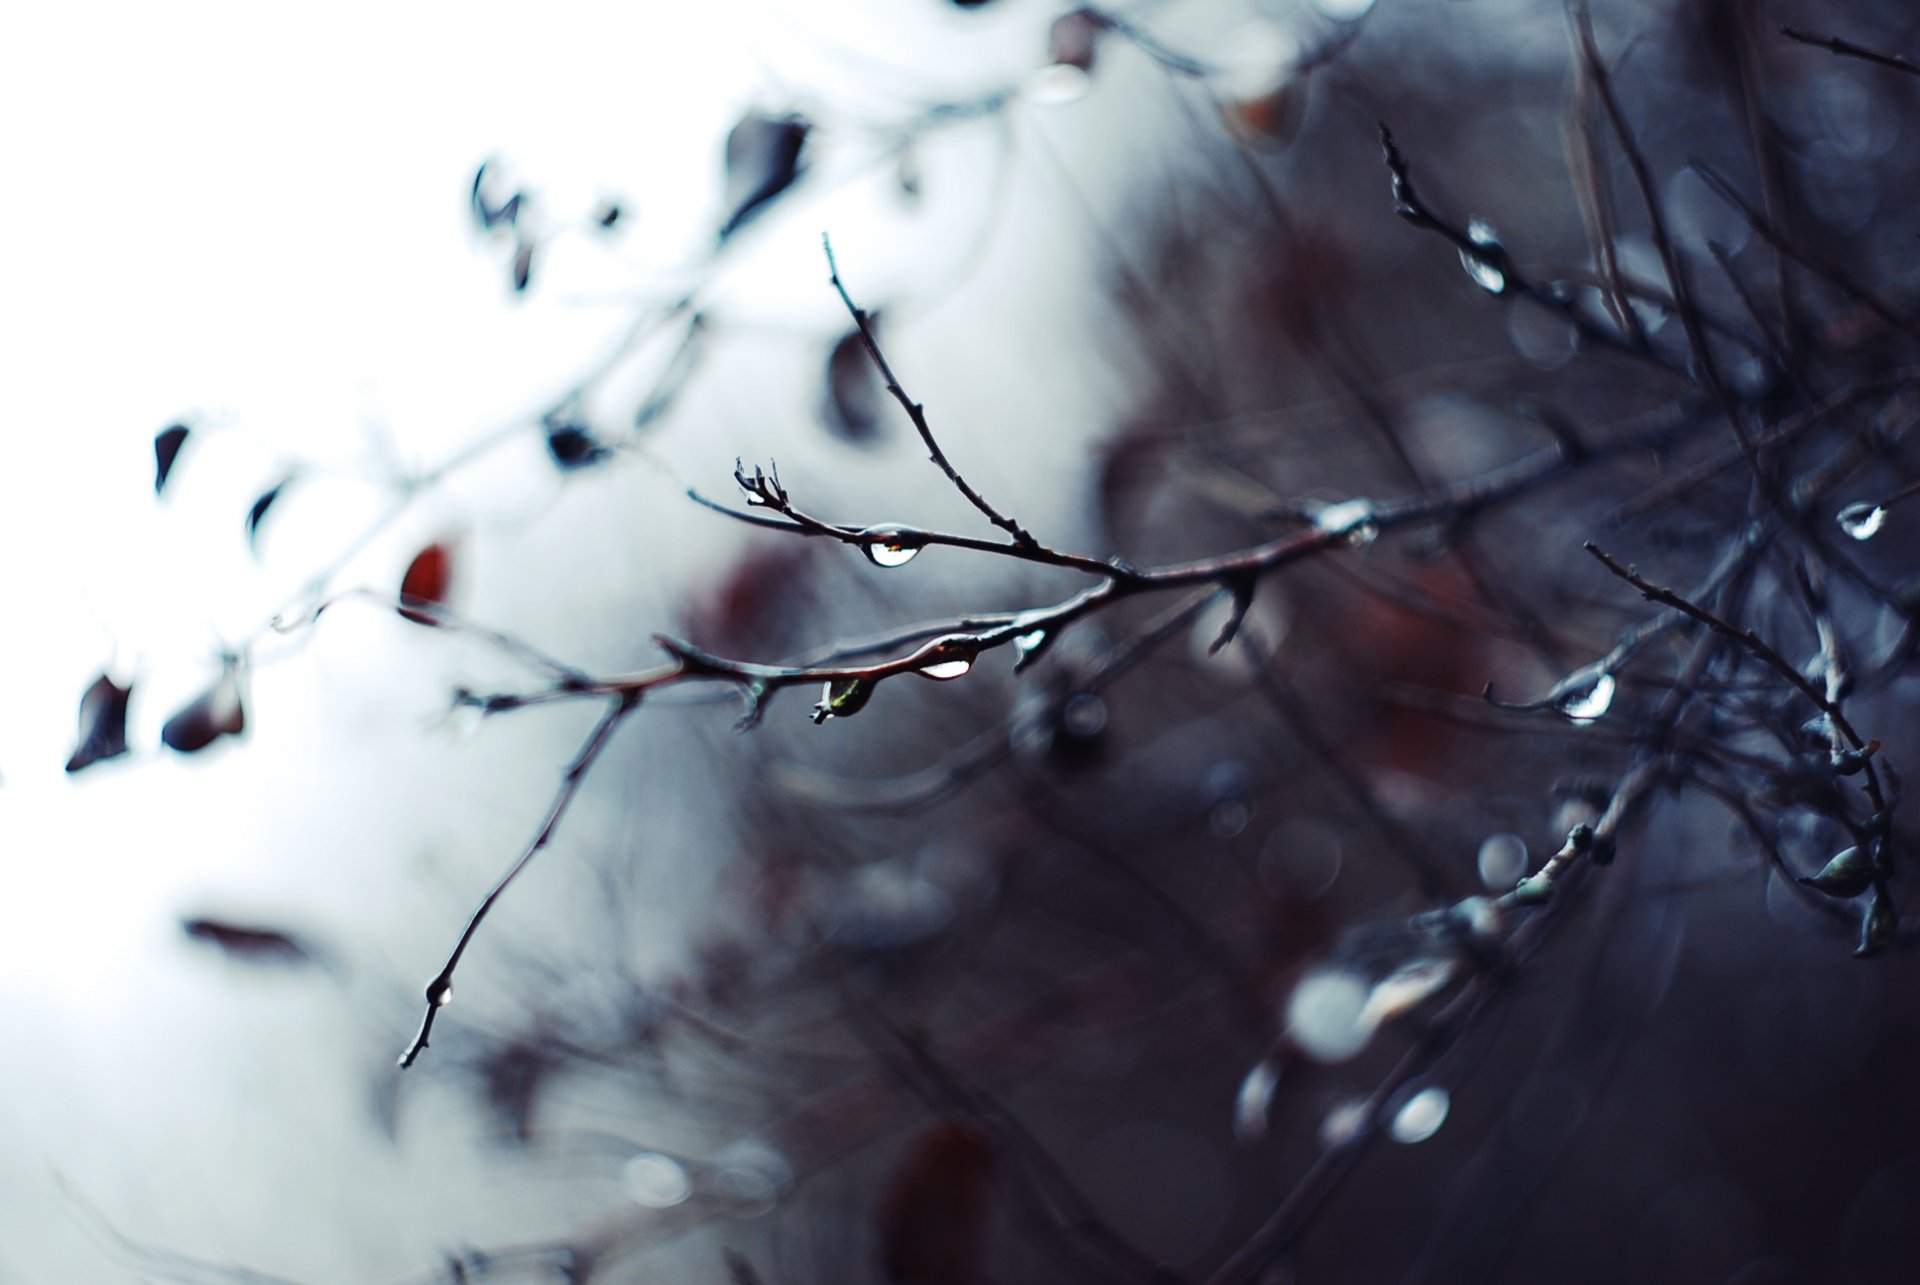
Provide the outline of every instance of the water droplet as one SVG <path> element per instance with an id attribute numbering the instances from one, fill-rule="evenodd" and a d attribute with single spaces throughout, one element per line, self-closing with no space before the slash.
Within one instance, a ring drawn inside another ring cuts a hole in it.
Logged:
<path id="1" fill-rule="evenodd" d="M 631 1158 L 622 1169 L 622 1181 L 629 1198 L 643 1207 L 660 1209 L 673 1207 L 684 1202 L 692 1194 L 693 1184 L 684 1166 L 671 1156 L 655 1152 L 643 1152 Z"/>
<path id="2" fill-rule="evenodd" d="M 973 661 L 964 657 L 931 664 L 917 671 L 923 677 L 940 681 L 947 681 L 965 676 L 970 671 Z"/>
<path id="3" fill-rule="evenodd" d="M 1508 287 L 1508 278 L 1494 260 L 1504 254 L 1504 250 L 1496 232 L 1490 224 L 1476 216 L 1469 221 L 1468 238 L 1476 246 L 1485 247 L 1491 257 L 1484 257 L 1463 248 L 1459 251 L 1460 262 L 1471 279 L 1484 290 L 1495 295 L 1503 294 Z"/>
<path id="4" fill-rule="evenodd" d="M 1367 15 L 1374 6 L 1376 0 L 1313 0 L 1314 6 L 1323 16 L 1336 21 L 1355 21 Z"/>
<path id="5" fill-rule="evenodd" d="M 1350 971 L 1324 968 L 1308 974 L 1295 987 L 1287 1003 L 1287 1031 L 1302 1051 L 1319 1062 L 1335 1063 L 1349 1059 L 1361 1051 L 1372 1036 L 1372 1028 L 1361 1021 L 1370 992 L 1365 979 Z"/>
<path id="6" fill-rule="evenodd" d="M 1030 102 L 1045 105 L 1061 105 L 1073 102 L 1085 97 L 1092 87 L 1092 78 L 1087 70 L 1069 63 L 1053 63 L 1038 70 L 1029 77 L 1021 94 Z"/>
<path id="7" fill-rule="evenodd" d="M 1059 724 L 1061 730 L 1071 737 L 1083 740 L 1095 737 L 1105 731 L 1109 720 L 1108 708 L 1102 698 L 1092 693 L 1078 693 L 1067 702 L 1061 713 Z"/>
<path id="8" fill-rule="evenodd" d="M 1478 871 L 1487 888 L 1503 892 L 1511 888 L 1526 872 L 1529 862 L 1528 846 L 1519 836 L 1509 833 L 1497 833 L 1487 837 L 1479 847 L 1477 859 Z"/>
<path id="9" fill-rule="evenodd" d="M 1886 508 L 1866 501 L 1845 506 L 1837 515 L 1837 520 L 1844 533 L 1856 541 L 1866 541 L 1876 535 L 1884 525 L 1887 513 Z"/>
<path id="10" fill-rule="evenodd" d="M 1266 837 L 1257 861 L 1261 883 L 1290 897 L 1316 899 L 1326 894 L 1338 879 L 1343 865 L 1343 848 L 1339 830 L 1321 821 L 1298 817 L 1284 820 Z"/>
<path id="11" fill-rule="evenodd" d="M 896 528 L 875 528 L 868 528 L 860 534 L 867 539 L 860 547 L 870 561 L 883 568 L 898 568 L 913 560 L 924 546 L 918 538 L 906 535 Z"/>
<path id="12" fill-rule="evenodd" d="M 1564 692 L 1555 702 L 1556 708 L 1576 724 L 1586 725 L 1602 717 L 1609 709 L 1617 689 L 1617 682 L 1610 673 L 1602 669 L 1588 681 L 1577 683 Z"/>
<path id="13" fill-rule="evenodd" d="M 442 1008 L 450 1004 L 453 997 L 453 988 L 450 981 L 441 981 L 429 988 L 427 996 L 428 1003 L 434 1008 Z"/>
<path id="14" fill-rule="evenodd" d="M 1024 660 L 1041 649 L 1050 637 L 1045 629 L 1037 629 L 1014 638 L 1014 646 L 1019 659 Z"/>
<path id="15" fill-rule="evenodd" d="M 1355 1141 L 1366 1128 L 1368 1117 L 1366 1102 L 1362 1099 L 1354 1098 L 1337 1104 L 1323 1117 L 1319 1131 L 1319 1139 L 1323 1147 L 1339 1147 L 1348 1145 Z"/>
<path id="16" fill-rule="evenodd" d="M 1370 499 L 1358 497 L 1325 505 L 1312 515 L 1315 529 L 1325 533 L 1345 535 L 1349 544 L 1359 547 L 1370 543 L 1379 536 L 1379 527 L 1375 519 L 1375 506 Z"/>
<path id="17" fill-rule="evenodd" d="M 1408 1097 L 1395 1113 L 1388 1126 L 1388 1133 L 1395 1141 L 1405 1144 L 1414 1144 L 1432 1137 L 1444 1125 L 1450 1110 L 1450 1096 L 1447 1091 L 1436 1086 L 1428 1086 Z"/>
<path id="18" fill-rule="evenodd" d="M 1244 1143 L 1256 1142 L 1265 1135 L 1273 1097 L 1279 1083 L 1281 1065 L 1271 1057 L 1256 1064 L 1244 1078 L 1236 1097 L 1234 1116 L 1234 1130 L 1237 1139 Z"/>
<path id="19" fill-rule="evenodd" d="M 731 1212 L 738 1216 L 753 1217 L 768 1212 L 793 1183 L 792 1168 L 779 1153 L 764 1145 L 754 1142 L 743 1142 L 730 1147 L 715 1159 L 715 1187 L 737 1203 Z"/>

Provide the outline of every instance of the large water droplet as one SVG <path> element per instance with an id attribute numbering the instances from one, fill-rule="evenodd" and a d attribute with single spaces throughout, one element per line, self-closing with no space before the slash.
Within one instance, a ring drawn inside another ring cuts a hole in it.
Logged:
<path id="1" fill-rule="evenodd" d="M 819 724 L 833 717 L 850 717 L 860 711 L 870 698 L 874 684 L 859 678 L 827 680 L 823 685 L 821 700 L 814 707 L 812 717 L 814 723 Z"/>
<path id="2" fill-rule="evenodd" d="M 1388 1126 L 1388 1134 L 1396 1141 L 1405 1144 L 1417 1143 L 1432 1137 L 1444 1124 L 1450 1110 L 1450 1096 L 1446 1090 L 1435 1086 L 1428 1086 L 1408 1097 L 1395 1113 Z"/>
<path id="3" fill-rule="evenodd" d="M 1479 847 L 1477 859 L 1478 872 L 1487 888 L 1502 892 L 1511 889 L 1526 872 L 1529 862 L 1528 848 L 1523 839 L 1513 833 L 1497 833 L 1487 837 Z"/>
<path id="4" fill-rule="evenodd" d="M 1846 535 L 1857 541 L 1868 541 L 1883 528 L 1887 514 L 1886 508 L 1866 501 L 1845 506 L 1837 515 L 1837 521 Z"/>
<path id="5" fill-rule="evenodd" d="M 864 530 L 861 534 L 866 538 L 860 547 L 868 559 L 876 565 L 885 568 L 896 568 L 905 565 L 918 555 L 923 546 L 923 542 L 896 529 L 875 527 Z"/>
<path id="6" fill-rule="evenodd" d="M 1611 673 L 1602 670 L 1589 681 L 1576 685 L 1558 698 L 1555 708 L 1577 724 L 1586 725 L 1602 717 L 1609 709 L 1617 689 L 1617 683 Z"/>
<path id="7" fill-rule="evenodd" d="M 693 1184 L 685 1168 L 671 1156 L 655 1152 L 643 1152 L 631 1158 L 622 1169 L 622 1181 L 629 1198 L 639 1205 L 649 1208 L 669 1208 L 684 1202 L 692 1194 Z"/>
<path id="8" fill-rule="evenodd" d="M 1319 1061 L 1333 1063 L 1351 1058 L 1363 1049 L 1372 1035 L 1372 1028 L 1361 1020 L 1370 991 L 1365 979 L 1350 970 L 1324 969 L 1309 974 L 1296 985 L 1287 1004 L 1287 1028 L 1291 1037 L 1305 1054 Z"/>
<path id="9" fill-rule="evenodd" d="M 969 672 L 973 663 L 971 659 L 963 657 L 931 664 L 917 671 L 922 677 L 942 681 L 953 680 L 964 676 Z"/>
<path id="10" fill-rule="evenodd" d="M 429 989 L 427 996 L 428 1003 L 434 1008 L 442 1008 L 450 1004 L 453 997 L 453 988 L 451 982 L 440 982 Z"/>
<path id="11" fill-rule="evenodd" d="M 1324 533 L 1345 535 L 1350 545 L 1363 546 L 1372 542 L 1379 535 L 1379 527 L 1375 519 L 1375 506 L 1370 499 L 1358 497 L 1322 506 L 1312 517 L 1316 529 Z"/>
<path id="12" fill-rule="evenodd" d="M 1508 286 L 1507 276 L 1493 261 L 1463 248 L 1459 252 L 1460 262 L 1471 279 L 1484 290 L 1495 295 L 1503 294 Z M 1494 255 L 1500 254 L 1503 248 L 1496 232 L 1490 224 L 1476 216 L 1469 221 L 1468 238 L 1474 245 L 1484 247 Z"/>

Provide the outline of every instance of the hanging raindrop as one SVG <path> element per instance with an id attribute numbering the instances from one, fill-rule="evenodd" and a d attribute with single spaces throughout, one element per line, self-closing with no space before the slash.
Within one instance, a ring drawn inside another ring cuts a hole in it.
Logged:
<path id="1" fill-rule="evenodd" d="M 1485 253 L 1480 255 L 1462 247 L 1459 252 L 1460 262 L 1471 279 L 1490 294 L 1501 295 L 1508 289 L 1508 276 L 1496 263 L 1505 256 L 1504 248 L 1492 226 L 1483 219 L 1476 217 L 1469 221 L 1468 238 L 1475 246 L 1482 247 Z"/>
<path id="2" fill-rule="evenodd" d="M 1043 647 L 1048 639 L 1048 632 L 1044 629 L 1038 629 L 1018 636 L 1013 640 L 1018 660 L 1023 662 Z"/>
<path id="3" fill-rule="evenodd" d="M 1874 537 L 1884 527 L 1887 511 L 1883 506 L 1867 502 L 1860 502 L 1844 507 L 1837 515 L 1837 522 L 1846 535 L 1855 540 L 1864 542 Z"/>
<path id="4" fill-rule="evenodd" d="M 453 987 L 450 981 L 438 980 L 429 990 L 427 996 L 428 1003 L 435 1009 L 442 1008 L 448 1005 L 453 997 Z"/>
<path id="5" fill-rule="evenodd" d="M 860 533 L 865 538 L 860 547 L 867 558 L 877 566 L 884 568 L 898 568 L 913 560 L 924 546 L 924 541 L 892 527 L 870 527 Z"/>
<path id="6" fill-rule="evenodd" d="M 953 680 L 964 676 L 970 671 L 973 661 L 965 657 L 935 663 L 916 671 L 923 677 L 940 681 Z"/>
<path id="7" fill-rule="evenodd" d="M 1601 670 L 1589 681 L 1570 688 L 1555 701 L 1555 707 L 1576 724 L 1586 725 L 1602 717 L 1609 709 L 1617 689 L 1617 683 L 1611 673 Z"/>

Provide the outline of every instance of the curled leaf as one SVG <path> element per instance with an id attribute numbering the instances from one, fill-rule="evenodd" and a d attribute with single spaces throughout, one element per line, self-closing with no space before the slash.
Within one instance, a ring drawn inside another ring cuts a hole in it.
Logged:
<path id="1" fill-rule="evenodd" d="M 408 566 L 401 583 L 399 615 L 408 621 L 431 627 L 440 623 L 432 614 L 418 609 L 424 607 L 438 607 L 444 604 L 451 588 L 453 564 L 451 548 L 443 543 L 435 543 L 420 551 Z"/>
<path id="2" fill-rule="evenodd" d="M 483 162 L 475 172 L 470 197 L 472 213 L 481 231 L 490 231 L 501 225 L 514 226 L 517 222 L 524 194 L 516 192 L 500 199 L 498 189 L 500 185 L 497 171 L 493 169 L 491 162 Z"/>
<path id="3" fill-rule="evenodd" d="M 796 115 L 774 117 L 751 111 L 729 131 L 725 156 L 726 184 L 724 201 L 727 212 L 719 231 L 720 239 L 728 238 L 764 206 L 792 186 L 800 175 L 799 159 L 810 128 L 805 120 Z"/>
<path id="4" fill-rule="evenodd" d="M 179 453 L 189 436 L 190 431 L 187 425 L 176 423 L 162 430 L 155 436 L 154 447 L 156 466 L 154 488 L 156 496 L 163 492 Z"/>
<path id="5" fill-rule="evenodd" d="M 249 511 L 246 521 L 246 534 L 249 547 L 257 553 L 260 529 L 264 518 L 294 479 L 294 475 L 290 473 L 255 500 Z"/>
<path id="6" fill-rule="evenodd" d="M 215 947 L 230 957 L 250 964 L 307 965 L 316 962 L 313 952 L 296 937 L 280 930 L 243 925 L 215 918 L 195 917 L 182 920 L 181 929 L 188 938 Z"/>
<path id="7" fill-rule="evenodd" d="M 66 773 L 75 773 L 95 764 L 127 753 L 126 724 L 131 688 L 119 686 L 103 673 L 84 693 L 80 704 L 77 746 L 65 766 Z"/>
<path id="8" fill-rule="evenodd" d="M 886 391 L 858 328 L 851 330 L 834 343 L 827 358 L 821 416 L 830 432 L 843 441 L 862 447 L 877 445 L 883 435 L 883 415 Z M 877 324 L 878 313 L 869 313 L 869 325 Z"/>
<path id="9" fill-rule="evenodd" d="M 160 734 L 163 744 L 179 753 L 197 753 L 223 736 L 237 735 L 245 729 L 245 716 L 238 661 L 230 657 L 225 662 L 221 674 L 207 690 L 168 719 Z"/>

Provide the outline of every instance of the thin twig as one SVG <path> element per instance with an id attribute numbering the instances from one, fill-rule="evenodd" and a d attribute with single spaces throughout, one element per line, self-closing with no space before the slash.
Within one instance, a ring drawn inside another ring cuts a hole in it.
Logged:
<path id="1" fill-rule="evenodd" d="M 992 523 L 1007 532 L 1016 546 L 1029 547 L 1037 544 L 1033 536 L 1018 522 L 998 510 L 968 483 L 948 459 L 929 426 L 923 405 L 909 396 L 899 382 L 877 342 L 867 313 L 855 304 L 841 280 L 829 238 L 823 234 L 822 241 L 830 272 L 830 284 L 838 294 L 853 320 L 870 357 L 884 380 L 888 391 L 906 412 L 927 449 L 932 462 L 937 465 L 961 494 Z"/>

